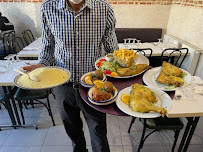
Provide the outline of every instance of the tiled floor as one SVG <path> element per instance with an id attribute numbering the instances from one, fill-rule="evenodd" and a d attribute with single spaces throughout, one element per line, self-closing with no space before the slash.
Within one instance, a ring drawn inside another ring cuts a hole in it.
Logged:
<path id="1" fill-rule="evenodd" d="M 37 131 L 32 128 L 6 129 L 0 132 L 0 152 L 71 152 L 72 150 L 71 141 L 67 135 L 64 129 L 60 118 L 58 112 L 56 102 L 51 95 L 51 102 L 52 110 L 56 124 L 53 128 L 51 120 L 45 108 L 39 105 L 33 109 L 34 108 L 29 107 L 29 109 L 24 109 L 24 113 L 26 118 L 26 123 L 33 124 L 37 123 L 39 128 Z M 131 118 L 132 117 L 122 117 L 107 115 L 108 139 L 110 146 L 111 152 L 136 152 L 138 147 L 142 131 L 142 124 L 137 119 L 133 126 L 129 135 L 127 131 Z M 161 131 L 151 135 L 147 139 L 143 148 L 140 152 L 170 152 L 173 141 L 173 132 L 169 131 Z M 188 150 L 190 152 L 203 152 L 203 119 L 201 118 L 197 127 L 194 135 Z M 0 109 L 0 124 L 7 124 L 11 123 L 8 115 L 6 109 Z M 91 152 L 91 144 L 87 125 L 84 120 L 84 130 L 86 138 L 87 146 L 90 152 Z M 183 132 L 182 130 L 178 142 L 180 145 L 180 140 L 182 136 Z M 186 122 L 186 120 L 183 121 Z"/>

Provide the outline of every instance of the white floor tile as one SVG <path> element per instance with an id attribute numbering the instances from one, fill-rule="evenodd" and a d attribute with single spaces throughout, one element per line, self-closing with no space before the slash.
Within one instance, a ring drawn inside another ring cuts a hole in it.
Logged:
<path id="1" fill-rule="evenodd" d="M 48 110 L 42 105 L 37 105 L 35 108 L 29 107 L 29 109 L 27 109 L 23 108 L 24 117 L 27 118 L 33 118 L 46 117 L 50 117 L 48 113 Z M 52 114 L 54 114 L 56 110 L 56 106 L 51 106 Z"/>
<path id="2" fill-rule="evenodd" d="M 2 147 L 0 150 L 0 152 L 40 152 L 41 148 L 42 147 Z"/>
<path id="3" fill-rule="evenodd" d="M 124 152 L 123 147 L 122 145 L 113 145 L 115 146 L 111 145 L 110 147 L 110 151 L 113 152 Z"/>
<path id="4" fill-rule="evenodd" d="M 25 124 L 36 124 L 38 128 L 38 129 L 42 129 L 47 128 L 47 130 L 50 126 L 54 125 L 53 124 L 50 116 L 50 118 L 45 118 L 43 117 L 39 118 L 41 117 L 37 118 L 25 118 Z"/>
<path id="5" fill-rule="evenodd" d="M 46 146 L 68 146 L 66 145 L 70 146 L 72 145 L 72 141 L 71 140 L 68 136 L 64 128 L 63 124 L 61 124 L 59 125 L 50 127 L 50 129 L 49 129 L 43 145 Z M 61 119 L 57 118 L 59 119 L 55 119 L 56 123 L 57 124 L 61 122 Z"/>
<path id="6" fill-rule="evenodd" d="M 202 152 L 203 150 L 202 146 L 200 145 L 189 145 L 187 152 Z M 163 146 L 164 152 L 171 152 L 172 146 Z M 179 145 L 176 145 L 175 151 L 178 151 Z"/>
<path id="7" fill-rule="evenodd" d="M 41 152 L 72 152 L 73 149 L 72 146 L 43 146 L 41 150 Z"/>
<path id="8" fill-rule="evenodd" d="M 49 129 L 41 129 L 35 130 L 32 128 L 23 128 L 19 129 L 16 129 L 12 130 L 6 141 L 3 146 L 29 146 L 27 147 L 34 146 L 42 146 L 43 143 L 47 134 L 48 130 Z"/>
<path id="9" fill-rule="evenodd" d="M 159 131 L 158 134 L 159 137 L 162 145 L 172 145 L 174 141 L 174 132 L 172 131 L 166 130 L 162 130 L 164 131 Z M 184 129 L 182 129 L 179 135 L 179 137 L 177 143 L 178 144 L 180 144 L 181 140 L 183 136 Z M 191 144 L 199 144 L 199 143 L 196 137 L 198 136 L 193 136 L 192 141 L 191 139 Z"/>
<path id="10" fill-rule="evenodd" d="M 11 132 L 11 130 L 3 130 L 1 131 L 0 132 L 0 146 L 2 146 L 5 142 Z"/>
<path id="11" fill-rule="evenodd" d="M 120 132 L 120 128 L 117 116 L 113 116 L 107 115 L 107 136 L 109 144 L 110 145 L 122 145 L 121 135 Z"/>
<path id="12" fill-rule="evenodd" d="M 142 149 L 141 148 L 141 152 L 164 152 L 164 150 L 162 146 L 154 146 L 144 145 Z M 138 150 L 138 146 L 130 145 L 132 146 L 123 146 L 124 152 L 136 152 Z"/>
<path id="13" fill-rule="evenodd" d="M 3 109 L 0 109 L 0 118 L 10 118 L 8 112 L 5 108 L 1 108 Z"/>

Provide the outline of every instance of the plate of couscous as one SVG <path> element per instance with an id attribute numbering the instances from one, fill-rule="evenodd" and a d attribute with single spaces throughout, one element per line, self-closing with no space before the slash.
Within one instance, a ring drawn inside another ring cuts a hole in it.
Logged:
<path id="1" fill-rule="evenodd" d="M 37 77 L 38 81 L 37 82 L 32 80 L 26 75 L 24 75 L 20 74 L 15 77 L 14 82 L 17 87 L 24 89 L 48 89 L 59 86 L 65 83 L 68 83 L 69 79 L 70 81 L 71 74 L 68 70 L 61 67 L 51 66 L 46 66 L 48 67 L 43 67 L 37 68 L 31 71 L 27 72 L 27 74 Z"/>

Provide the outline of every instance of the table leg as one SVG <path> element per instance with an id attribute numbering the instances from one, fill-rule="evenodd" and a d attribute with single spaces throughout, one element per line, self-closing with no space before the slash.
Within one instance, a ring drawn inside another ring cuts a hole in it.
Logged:
<path id="1" fill-rule="evenodd" d="M 9 95 L 12 102 L 12 103 L 14 110 L 17 121 L 20 126 L 21 124 L 20 117 L 19 116 L 17 108 L 15 101 L 13 97 L 12 91 L 10 86 L 8 86 Z"/>
<path id="2" fill-rule="evenodd" d="M 6 97 L 6 102 L 5 103 L 8 110 L 9 115 L 12 123 L 14 125 L 16 125 L 16 122 L 14 114 L 12 108 L 9 98 L 7 94 L 7 91 L 5 86 L 1 87 L 3 88 L 4 93 Z"/>
<path id="3" fill-rule="evenodd" d="M 188 122 L 186 128 L 184 132 L 183 137 L 181 141 L 181 143 L 179 147 L 178 152 L 182 152 L 180 151 L 186 152 L 187 150 L 193 135 L 197 125 L 200 117 L 190 117 L 186 119 L 188 120 Z"/>

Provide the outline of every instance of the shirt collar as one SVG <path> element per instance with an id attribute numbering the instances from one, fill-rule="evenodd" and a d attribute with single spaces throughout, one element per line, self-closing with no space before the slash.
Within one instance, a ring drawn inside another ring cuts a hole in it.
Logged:
<path id="1" fill-rule="evenodd" d="M 58 5 L 57 9 L 58 8 L 59 9 L 68 8 L 68 5 L 67 0 L 59 0 Z M 85 0 L 84 6 L 86 7 L 86 6 L 90 8 L 91 10 L 93 8 L 93 4 L 94 0 Z"/>

